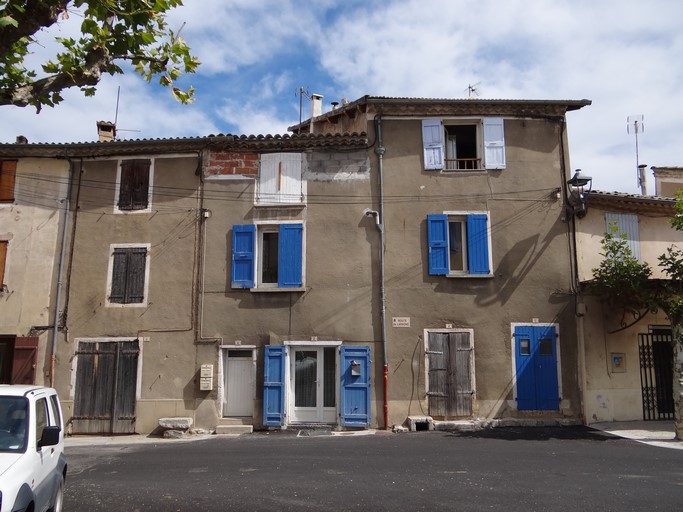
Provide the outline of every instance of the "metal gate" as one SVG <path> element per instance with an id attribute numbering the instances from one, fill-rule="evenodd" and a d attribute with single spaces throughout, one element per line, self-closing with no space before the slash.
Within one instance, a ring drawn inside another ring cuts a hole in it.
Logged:
<path id="1" fill-rule="evenodd" d="M 672 334 L 668 333 L 649 333 L 639 334 L 639 349 L 643 415 L 644 420 L 674 419 L 673 382 L 673 357 Z"/>
<path id="2" fill-rule="evenodd" d="M 135 406 L 137 381 L 139 346 L 138 339 L 129 341 L 80 341 L 76 353 L 77 359 L 73 425 L 73 433 L 121 434 L 135 432 Z"/>
<path id="3" fill-rule="evenodd" d="M 468 417 L 472 415 L 472 404 L 474 391 L 472 381 L 473 353 L 471 332 L 428 332 L 426 355 L 427 359 L 428 387 L 427 391 L 429 411 L 430 416 L 439 418 Z"/>

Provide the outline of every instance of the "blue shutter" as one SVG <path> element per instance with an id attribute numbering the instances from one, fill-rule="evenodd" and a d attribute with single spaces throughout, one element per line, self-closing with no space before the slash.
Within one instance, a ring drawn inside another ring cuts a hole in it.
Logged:
<path id="1" fill-rule="evenodd" d="M 340 353 L 341 400 L 340 409 L 340 422 L 342 426 L 355 427 L 369 427 L 371 420 L 371 370 L 370 347 L 366 346 L 342 346 Z M 358 370 L 354 373 L 354 368 Z"/>
<path id="2" fill-rule="evenodd" d="M 278 287 L 283 288 L 298 288 L 302 287 L 302 265 L 303 261 L 302 257 L 303 243 L 303 224 L 281 224 L 279 228 L 278 269 Z"/>
<path id="3" fill-rule="evenodd" d="M 467 218 L 468 261 L 469 274 L 490 274 L 489 263 L 489 253 L 488 246 L 489 242 L 487 216 L 486 214 L 469 214 Z"/>
<path id="4" fill-rule="evenodd" d="M 256 231 L 256 225 L 234 225 L 232 237 L 232 288 L 254 288 L 254 254 Z"/>
<path id="5" fill-rule="evenodd" d="M 263 401 L 263 424 L 266 426 L 281 426 L 284 424 L 285 396 L 285 347 L 268 345 L 264 347 L 264 382 L 263 386 L 264 390 Z"/>
<path id="6" fill-rule="evenodd" d="M 449 271 L 448 254 L 448 217 L 444 214 L 432 214 L 427 216 L 428 252 L 428 265 L 429 275 L 447 275 Z"/>

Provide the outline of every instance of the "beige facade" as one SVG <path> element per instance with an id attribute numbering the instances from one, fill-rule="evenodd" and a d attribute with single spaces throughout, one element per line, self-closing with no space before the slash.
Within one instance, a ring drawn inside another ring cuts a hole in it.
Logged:
<path id="1" fill-rule="evenodd" d="M 670 326 L 668 318 L 662 313 L 645 313 L 642 318 L 617 310 L 587 293 L 582 294 L 579 321 L 582 342 L 583 398 L 587 423 L 668 418 L 668 408 L 662 404 L 663 397 L 670 396 L 671 357 L 665 354 L 669 350 Z M 674 199 L 614 193 L 593 192 L 588 196 L 586 217 L 576 219 L 576 241 L 579 280 L 585 284 L 593 278 L 593 269 L 597 268 L 602 260 L 602 241 L 611 224 L 618 228 L 618 234 L 624 234 L 636 256 L 652 268 L 652 279 L 666 278 L 659 267 L 657 258 L 673 244 L 683 242 L 683 236 L 670 225 L 669 220 L 673 214 Z M 661 380 L 667 372 L 670 380 Z M 660 366 L 669 364 L 667 371 Z"/>

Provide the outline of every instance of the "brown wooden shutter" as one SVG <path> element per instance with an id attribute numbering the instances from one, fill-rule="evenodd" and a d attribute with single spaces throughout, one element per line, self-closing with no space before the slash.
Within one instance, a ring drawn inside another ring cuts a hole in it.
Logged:
<path id="1" fill-rule="evenodd" d="M 113 257 L 111 290 L 109 300 L 115 303 L 124 303 L 126 291 L 127 273 L 127 249 L 115 249 Z"/>
<path id="2" fill-rule="evenodd" d="M 151 161 L 147 159 L 137 159 L 135 160 L 126 160 L 121 162 L 121 175 L 120 179 L 118 207 L 122 210 L 138 210 L 148 208 L 149 184 L 149 174 Z"/>
<path id="3" fill-rule="evenodd" d="M 109 298 L 110 302 L 127 304 L 130 303 L 142 303 L 144 299 L 145 273 L 147 249 L 143 247 L 136 247 L 134 248 L 117 248 L 114 250 L 112 272 L 112 281 L 110 294 Z"/>
<path id="4" fill-rule="evenodd" d="M 17 161 L 9 161 L 5 160 L 5 161 L 0 162 L 0 202 L 14 202 L 14 197 L 15 182 Z"/>
<path id="5" fill-rule="evenodd" d="M 37 354 L 39 337 L 16 337 L 13 356 L 12 375 L 12 384 L 35 384 L 35 378 L 37 359 Z"/>

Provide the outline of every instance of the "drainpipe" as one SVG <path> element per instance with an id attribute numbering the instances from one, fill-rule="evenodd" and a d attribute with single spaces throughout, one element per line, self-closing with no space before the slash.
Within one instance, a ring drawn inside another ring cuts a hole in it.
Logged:
<path id="1" fill-rule="evenodd" d="M 379 211 L 375 221 L 380 234 L 380 299 L 381 307 L 380 311 L 381 323 L 381 333 L 383 352 L 383 403 L 384 425 L 385 430 L 388 430 L 388 364 L 387 343 L 386 320 L 386 300 L 385 277 L 385 235 L 384 212 L 384 192 L 383 169 L 383 157 L 385 150 L 382 139 L 381 113 L 375 117 L 375 130 L 377 145 L 376 143 L 375 152 L 378 158 L 379 200 Z"/>
<path id="2" fill-rule="evenodd" d="M 73 176 L 74 165 L 72 160 L 67 155 L 69 166 L 67 188 L 67 193 L 64 202 L 64 213 L 63 230 L 61 242 L 60 256 L 58 268 L 58 278 L 55 303 L 54 319 L 52 337 L 50 363 L 50 387 L 54 387 L 58 330 L 59 326 L 59 317 L 61 302 L 61 296 L 63 280 L 62 279 L 66 248 L 69 215 L 71 191 Z"/>

